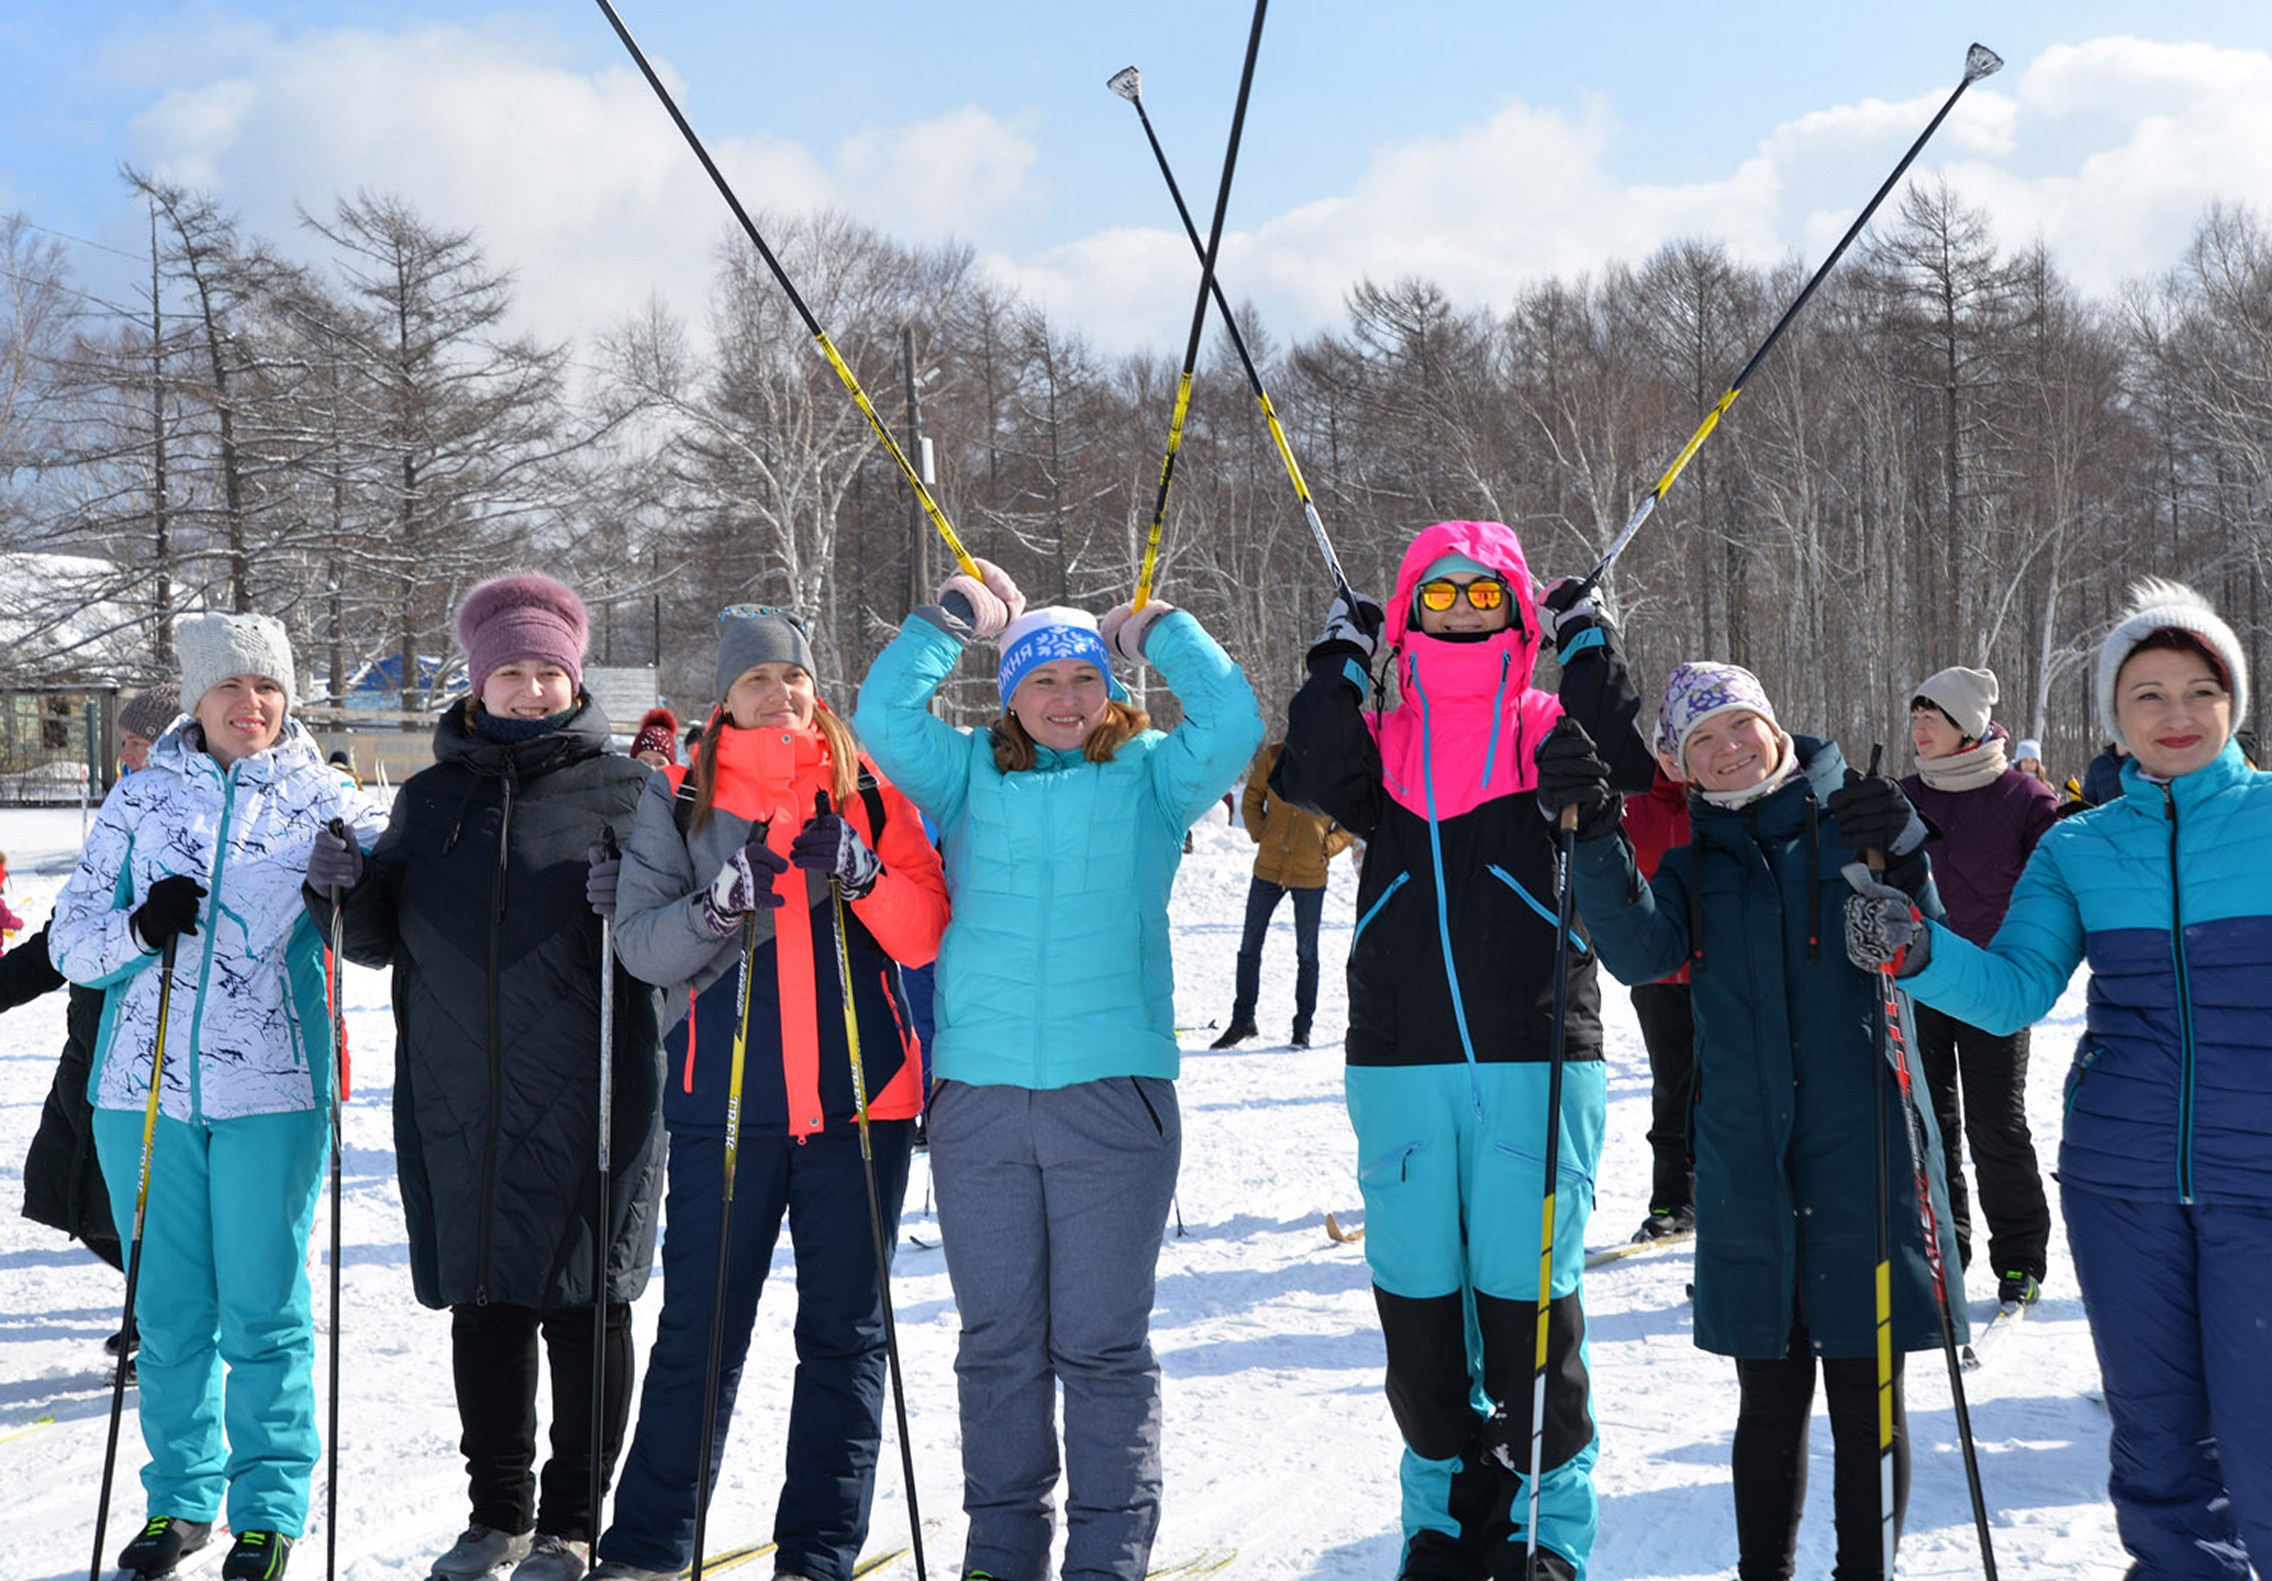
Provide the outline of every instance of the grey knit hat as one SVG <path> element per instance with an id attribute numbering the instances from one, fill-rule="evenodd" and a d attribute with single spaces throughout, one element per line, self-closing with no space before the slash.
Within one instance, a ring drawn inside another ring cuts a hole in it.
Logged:
<path id="1" fill-rule="evenodd" d="M 180 616 L 174 623 L 174 642 L 181 671 L 180 696 L 185 707 L 192 711 L 208 689 L 233 675 L 259 675 L 276 681 L 284 691 L 287 709 L 297 706 L 295 665 L 286 629 L 278 619 L 260 614 L 212 613 Z"/>
<path id="2" fill-rule="evenodd" d="M 771 606 L 740 604 L 723 609 L 718 618 L 718 643 L 715 674 L 716 698 L 722 702 L 734 681 L 756 665 L 772 662 L 792 663 L 817 677 L 817 670 L 805 621 L 792 611 Z"/>
<path id="3" fill-rule="evenodd" d="M 179 688 L 174 681 L 163 681 L 152 685 L 128 698 L 120 707 L 117 716 L 117 726 L 120 731 L 154 742 L 181 712 Z"/>
<path id="4" fill-rule="evenodd" d="M 2095 697 L 2104 732 L 2127 750 L 2135 750 L 2118 725 L 2116 713 L 2116 684 L 2122 665 L 2141 642 L 2158 630 L 2178 630 L 2193 636 L 2215 658 L 2231 696 L 2231 715 L 2236 724 L 2246 718 L 2248 671 L 2245 651 L 2232 629 L 2196 590 L 2175 581 L 2151 578 L 2132 583 L 2123 615 L 2100 647 L 2095 679 Z"/>
<path id="5" fill-rule="evenodd" d="M 1934 705 L 1956 725 L 1963 735 L 1976 741 L 1985 741 L 1994 705 L 1999 701 L 1999 683 L 1991 670 L 1951 667 L 1938 672 L 1920 684 L 1914 695 Z"/>

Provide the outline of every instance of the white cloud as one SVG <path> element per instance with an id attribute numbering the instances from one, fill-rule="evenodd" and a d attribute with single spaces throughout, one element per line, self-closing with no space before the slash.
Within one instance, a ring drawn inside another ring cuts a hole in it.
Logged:
<path id="1" fill-rule="evenodd" d="M 575 70 L 558 35 L 523 23 L 298 34 L 237 30 L 192 56 L 194 83 L 157 98 L 133 126 L 133 158 L 211 189 L 257 232 L 291 238 L 295 201 L 323 212 L 336 194 L 393 192 L 442 225 L 476 227 L 493 261 L 517 270 L 526 323 L 548 339 L 590 335 L 657 294 L 698 317 L 728 216 L 634 69 Z M 1249 180 L 1234 195 L 1221 268 L 1231 296 L 1256 302 L 1279 338 L 1335 325 L 1355 281 L 1425 275 L 1463 303 L 1500 308 L 1528 281 L 1643 257 L 1673 239 L 1717 239 L 1748 261 L 1818 260 L 1948 93 L 1944 86 L 1912 98 L 1823 107 L 1768 130 L 1745 159 L 1709 180 L 1653 185 L 1617 173 L 1645 166 L 1605 98 L 1568 113 L 1508 101 L 1465 125 L 1383 145 L 1343 193 L 1296 204 Z M 1915 176 L 1945 175 L 1961 198 L 1987 210 L 2007 247 L 2045 239 L 2059 265 L 2092 294 L 2171 266 L 2204 207 L 2214 198 L 2272 207 L 2272 53 L 2112 38 L 2055 47 L 1970 90 L 1920 160 Z M 1039 179 L 1040 121 L 969 105 L 918 123 L 877 123 L 824 150 L 777 138 L 717 136 L 711 150 L 755 212 L 833 207 L 905 241 L 968 240 L 986 267 L 1106 349 L 1180 350 L 1197 272 L 1186 238 L 1164 227 L 1112 229 L 1038 248 L 1051 196 Z M 119 71 L 182 83 L 146 50 Z M 1057 179 L 1087 179 L 1082 151 L 1071 148 Z"/>

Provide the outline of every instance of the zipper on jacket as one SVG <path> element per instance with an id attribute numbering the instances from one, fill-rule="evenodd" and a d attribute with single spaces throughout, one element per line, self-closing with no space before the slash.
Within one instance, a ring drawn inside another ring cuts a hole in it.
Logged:
<path id="1" fill-rule="evenodd" d="M 1480 788 L 1487 792 L 1496 759 L 1497 745 L 1503 719 L 1502 708 L 1505 688 L 1511 662 L 1511 651 L 1502 649 L 1501 667 L 1492 707 L 1492 724 L 1486 750 L 1486 755 Z"/>
<path id="2" fill-rule="evenodd" d="M 1440 828 L 1433 790 L 1432 711 L 1425 688 L 1419 680 L 1417 658 L 1408 659 L 1408 671 L 1421 707 L 1424 790 L 1436 902 L 1440 947 L 1456 1024 L 1470 1077 L 1475 1113 L 1481 1118 L 1485 1112 L 1477 1058 L 1466 1019 L 1450 931 Z"/>
<path id="3" fill-rule="evenodd" d="M 2179 1028 L 2181 1065 L 2178 1090 L 2179 1130 L 2176 1161 L 2179 1202 L 2193 1204 L 2191 1148 L 2192 1144 L 2196 1055 L 2190 997 L 2189 972 L 2183 940 L 2184 927 L 2179 875 L 2179 825 L 2173 785 L 2165 783 L 2162 788 L 2169 827 L 2169 845 L 2171 900 L 2171 941 Z"/>
<path id="4" fill-rule="evenodd" d="M 201 1042 L 204 1009 L 210 979 L 221 912 L 220 894 L 225 871 L 230 828 L 233 817 L 234 779 L 235 764 L 223 769 L 216 767 L 223 793 L 222 813 L 216 837 L 214 866 L 211 877 L 206 915 L 202 918 L 204 939 L 191 1033 L 189 1064 L 190 1118 L 193 1123 L 202 1123 Z M 153 1057 L 153 1079 L 157 1076 Z M 164 970 L 162 953 L 160 969 Z"/>
<path id="5" fill-rule="evenodd" d="M 1497 863 L 1489 863 L 1486 869 L 1499 879 L 1536 914 L 1551 927 L 1559 927 L 1558 916 L 1534 896 L 1517 880 Z M 1573 928 L 1568 935 L 1572 946 L 1581 956 L 1589 952 L 1589 944 Z"/>
<path id="6" fill-rule="evenodd" d="M 1352 935 L 1351 945 L 1352 951 L 1365 930 L 1388 902 L 1407 881 L 1410 874 L 1399 872 L 1357 922 Z"/>
<path id="7" fill-rule="evenodd" d="M 487 1305 L 490 1239 L 503 1084 L 500 979 L 502 952 L 502 935 L 511 820 L 518 767 L 509 753 L 504 760 L 496 862 L 492 880 L 487 983 L 487 1009 L 489 1105 L 483 1161 L 476 1272 L 475 1305 Z"/>

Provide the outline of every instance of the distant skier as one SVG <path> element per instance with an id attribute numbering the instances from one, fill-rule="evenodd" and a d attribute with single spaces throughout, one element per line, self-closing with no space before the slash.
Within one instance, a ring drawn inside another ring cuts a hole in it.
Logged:
<path id="1" fill-rule="evenodd" d="M 1559 725 L 1539 752 L 1539 801 L 1550 813 L 1578 809 L 1574 882 L 1580 907 L 1605 965 L 1622 980 L 1645 983 L 1687 963 L 1696 1030 L 1694 1341 L 1700 1348 L 1735 1358 L 1740 1401 L 1731 1454 L 1740 1577 L 1789 1578 L 1805 1491 L 1809 1421 L 1820 1369 L 1833 1435 L 1837 1575 L 1847 1581 L 1883 1581 L 1875 1275 L 1878 1208 L 1874 1083 L 1885 1084 L 1887 1158 L 1906 1161 L 1908 1145 L 1893 1076 L 1872 1033 L 1876 983 L 1846 960 L 1840 936 L 1846 865 L 1860 849 L 1883 848 L 1894 859 L 1887 876 L 1938 916 L 1921 824 L 1892 779 L 1849 772 L 1836 743 L 1785 732 L 1756 677 L 1733 665 L 1697 661 L 1677 666 L 1667 683 L 1658 730 L 1691 790 L 1691 838 L 1642 883 L 1622 838 L 1609 770 L 1575 720 Z M 1940 1348 L 1941 1332 L 1911 1169 L 1891 1167 L 1894 1510 L 1897 1530 L 1910 1479 L 1900 1352 Z M 1956 1265 L 1930 1115 L 1925 1117 L 1928 1180 L 1944 1264 Z M 1952 1313 L 1959 1339 L 1967 1332 L 1961 1299 Z"/>
<path id="2" fill-rule="evenodd" d="M 816 1581 L 848 1581 L 869 1527 L 886 1383 L 885 1333 L 827 879 L 840 881 L 883 1233 L 894 1244 L 924 1083 L 895 964 L 930 960 L 947 917 L 945 883 L 916 811 L 896 788 L 872 775 L 853 735 L 817 695 L 815 658 L 804 621 L 778 608 L 731 606 L 717 620 L 716 707 L 688 766 L 650 774 L 622 862 L 616 934 L 620 959 L 642 978 L 671 985 L 664 1114 L 670 1135 L 663 1305 L 612 1521 L 600 1541 L 596 1581 L 671 1581 L 690 1560 L 705 1456 L 713 1489 L 739 1390 L 746 1384 L 789 1394 L 787 1452 L 772 1534 L 777 1572 Z M 795 1251 L 795 1376 L 748 1379 L 743 1366 L 784 1221 Z M 730 1081 L 738 1049 L 744 1066 L 713 1440 L 701 1442 L 717 1288 Z M 744 982 L 745 941 L 754 939 L 753 968 Z M 827 792 L 832 810 L 816 814 L 815 792 Z M 739 1042 L 746 985 L 747 1044 Z"/>
<path id="3" fill-rule="evenodd" d="M 2272 1069 L 2272 776 L 2246 767 L 2232 726 L 2248 712 L 2245 644 L 2191 587 L 2153 580 L 2138 583 L 2097 657 L 2098 719 L 2126 754 L 2115 799 L 2056 825 L 2035 848 L 1995 937 L 1984 948 L 1890 893 L 1854 898 L 1848 945 L 1863 965 L 1891 963 L 1917 1001 L 1993 1031 L 2025 1027 L 2049 1011 L 2085 959 L 2092 970 L 2086 1023 L 2068 1079 L 2057 1177 L 2064 1221 L 2112 1418 L 2110 1494 L 2133 1577 L 2243 1580 L 2272 1556 Z"/>
<path id="4" fill-rule="evenodd" d="M 401 785 L 388 829 L 368 856 L 322 833 L 309 863 L 307 910 L 328 931 L 334 886 L 345 889 L 345 954 L 359 965 L 392 969 L 396 1012 L 395 1139 L 413 1288 L 422 1306 L 451 1312 L 451 1361 L 470 1496 L 467 1527 L 430 1569 L 435 1581 L 473 1581 L 511 1563 L 514 1581 L 579 1581 L 599 1522 L 591 1501 L 594 1254 L 601 972 L 599 921 L 586 901 L 588 854 L 608 827 L 627 833 L 650 773 L 608 747 L 609 723 L 581 685 L 588 616 L 576 593 L 548 576 L 522 572 L 485 581 L 468 592 L 455 617 L 472 692 L 445 711 L 431 735 L 435 763 Z M 656 1245 L 663 1148 L 658 995 L 618 969 L 614 1000 L 610 1193 L 602 1237 L 609 1246 L 601 1456 L 611 1470 L 628 1419 L 633 1356 L 629 1305 L 645 1289 Z M 540 1371 L 550 1369 L 550 1454 L 538 1474 L 536 1431 Z"/>
<path id="5" fill-rule="evenodd" d="M 2047 785 L 2005 762 L 2005 739 L 1990 719 L 1999 688 L 1992 670 L 1951 667 L 1924 680 L 1911 700 L 1909 730 L 1918 761 L 1901 788 L 1936 832 L 1926 848 L 1949 925 L 1974 943 L 1987 944 L 2002 922 L 2014 888 L 2036 844 L 2058 818 L 2057 799 Z M 1968 1151 L 1978 1180 L 1979 1211 L 1987 1226 L 1987 1248 L 2001 1303 L 2028 1306 L 2040 1297 L 2052 1224 L 2026 1113 L 2029 1031 L 1996 1034 L 1922 1005 L 1915 1017 L 1920 1060 L 1944 1143 L 1947 1189 L 1960 1262 L 1969 1268 L 1973 1251 L 1972 1210 L 1961 1163 Z"/>
<path id="6" fill-rule="evenodd" d="M 295 665 L 282 623 L 258 614 L 205 614 L 176 619 L 182 695 L 194 704 L 153 746 L 147 768 L 123 778 L 106 799 L 73 872 L 57 899 L 50 937 L 57 966 L 70 980 L 110 990 L 111 1002 L 93 1068 L 94 1131 L 122 1241 L 130 1243 L 155 1045 L 163 946 L 178 940 L 136 1303 L 147 1525 L 119 1553 L 121 1568 L 157 1577 L 208 1540 L 225 1498 L 235 1542 L 222 1568 L 226 1581 L 277 1581 L 303 1528 L 319 1441 L 313 1383 L 314 1340 L 307 1253 L 328 1145 L 332 1042 L 318 936 L 300 900 L 314 835 L 336 816 L 375 838 L 381 819 L 337 786 L 307 732 L 289 716 Z"/>
<path id="7" fill-rule="evenodd" d="M 1264 946 L 1278 901 L 1291 897 L 1294 917 L 1296 958 L 1295 1009 L 1289 1042 L 1298 1049 L 1310 1046 L 1320 975 L 1318 940 L 1330 862 L 1351 844 L 1353 836 L 1326 817 L 1290 802 L 1269 788 L 1269 780 L 1283 752 L 1283 743 L 1267 744 L 1252 764 L 1240 804 L 1240 817 L 1256 848 L 1237 963 L 1234 1003 L 1227 1027 L 1210 1047 L 1223 1050 L 1260 1035 L 1256 1021 Z"/>
<path id="8" fill-rule="evenodd" d="M 1291 707 L 1280 777 L 1285 794 L 1367 841 L 1348 967 L 1347 1095 L 1367 1216 L 1366 1252 L 1388 1357 L 1387 1397 L 1403 1438 L 1404 1578 L 1520 1577 L 1526 1559 L 1545 1135 L 1556 967 L 1556 836 L 1537 811 L 1533 751 L 1566 708 L 1590 721 L 1631 789 L 1649 784 L 1649 752 L 1633 725 L 1638 706 L 1602 612 L 1567 583 L 1542 609 L 1517 535 L 1498 522 L 1446 522 L 1425 529 L 1406 549 L 1384 627 L 1401 705 L 1370 711 L 1370 664 L 1384 631 L 1380 606 L 1336 599 Z M 1582 1280 L 1585 1227 L 1607 1119 L 1599 1005 L 1592 953 L 1581 936 L 1571 950 L 1539 1523 L 1539 1576 L 1583 1581 L 1598 1523 Z M 1552 641 L 1563 665 L 1560 697 L 1531 685 L 1534 663 Z"/>
<path id="9" fill-rule="evenodd" d="M 1067 1577 L 1143 1581 L 1162 1499 L 1160 1378 L 1149 1335 L 1157 1261 L 1182 1151 L 1167 904 L 1185 833 L 1234 781 L 1263 736 L 1255 695 L 1236 666 L 1192 616 L 1158 600 L 1096 618 L 1072 608 L 1025 609 L 1022 594 L 1001 570 L 980 561 L 981 579 L 959 574 L 904 622 L 863 683 L 856 724 L 878 761 L 940 827 L 954 912 L 939 957 L 931 1152 L 941 1233 L 962 1326 L 956 1364 L 961 1409 L 967 1575 L 1043 1581 L 1052 1547 L 1052 1495 L 1064 1467 Z M 999 639 L 1000 717 L 984 731 L 958 731 L 931 712 L 932 700 L 971 640 Z M 1110 657 L 1154 664 L 1184 706 L 1184 721 L 1166 735 L 1152 729 L 1111 675 Z"/>

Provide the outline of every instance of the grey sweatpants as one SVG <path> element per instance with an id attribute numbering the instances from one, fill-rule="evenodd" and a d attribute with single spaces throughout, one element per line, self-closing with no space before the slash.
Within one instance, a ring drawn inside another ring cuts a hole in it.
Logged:
<path id="1" fill-rule="evenodd" d="M 1172 1081 L 1123 1076 L 1053 1090 L 943 1082 L 933 1098 L 930 1137 L 941 1233 L 962 1324 L 957 1360 L 968 1537 L 963 1567 L 1009 1581 L 1044 1581 L 1060 1462 L 1055 1420 L 1056 1388 L 1063 1386 L 1067 1533 L 1065 1581 L 1142 1581 L 1159 1519 L 1162 1476 L 1159 1372 L 1148 1338 L 1158 1254 L 1180 1162 L 1180 1116 Z"/>

